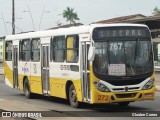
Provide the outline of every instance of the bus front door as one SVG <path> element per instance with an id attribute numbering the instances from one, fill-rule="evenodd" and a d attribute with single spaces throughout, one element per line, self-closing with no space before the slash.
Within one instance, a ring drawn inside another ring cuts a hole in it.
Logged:
<path id="1" fill-rule="evenodd" d="M 18 46 L 15 46 L 14 44 L 13 49 L 13 86 L 14 88 L 18 88 Z"/>
<path id="2" fill-rule="evenodd" d="M 90 99 L 90 96 L 91 98 L 90 93 L 90 67 L 88 59 L 88 52 L 90 44 L 90 42 L 82 42 L 81 45 L 82 53 L 82 57 L 81 59 L 82 63 L 81 61 L 82 68 L 81 66 L 82 72 L 83 70 L 81 77 L 82 75 L 81 79 L 82 77 L 82 89 L 83 99 L 84 101 L 88 101 L 89 103 Z"/>
<path id="3" fill-rule="evenodd" d="M 41 58 L 41 63 L 42 67 L 41 68 L 41 72 L 42 86 L 43 94 L 48 95 L 46 94 L 50 94 L 50 89 L 49 85 L 50 87 L 49 80 L 49 45 L 42 45 Z"/>

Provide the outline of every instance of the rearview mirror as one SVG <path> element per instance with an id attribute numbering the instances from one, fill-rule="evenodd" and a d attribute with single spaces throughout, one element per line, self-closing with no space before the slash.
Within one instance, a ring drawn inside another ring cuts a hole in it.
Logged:
<path id="1" fill-rule="evenodd" d="M 94 46 L 90 46 L 89 48 L 88 55 L 88 59 L 89 61 L 93 61 L 95 56 L 95 47 Z"/>

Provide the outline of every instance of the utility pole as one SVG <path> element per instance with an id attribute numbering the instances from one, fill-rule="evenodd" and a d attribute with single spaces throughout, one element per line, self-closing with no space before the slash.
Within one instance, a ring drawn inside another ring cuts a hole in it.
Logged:
<path id="1" fill-rule="evenodd" d="M 12 34 L 15 34 L 15 4 L 14 0 L 12 0 Z"/>

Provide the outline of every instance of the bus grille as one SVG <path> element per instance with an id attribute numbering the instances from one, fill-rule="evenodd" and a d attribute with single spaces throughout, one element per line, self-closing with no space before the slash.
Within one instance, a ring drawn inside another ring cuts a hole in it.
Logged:
<path id="1" fill-rule="evenodd" d="M 116 92 L 121 91 L 125 91 L 125 88 L 113 88 L 112 90 Z M 128 89 L 129 91 L 138 90 L 140 88 L 138 87 L 129 87 Z"/>
<path id="2" fill-rule="evenodd" d="M 136 93 L 130 93 L 128 94 L 116 94 L 116 97 L 119 98 L 134 98 L 136 95 Z"/>

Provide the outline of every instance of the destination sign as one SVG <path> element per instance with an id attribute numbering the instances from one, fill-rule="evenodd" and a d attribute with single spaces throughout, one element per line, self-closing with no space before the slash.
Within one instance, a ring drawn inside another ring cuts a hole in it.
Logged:
<path id="1" fill-rule="evenodd" d="M 101 39 L 111 37 L 148 37 L 150 36 L 149 31 L 145 28 L 139 27 L 141 28 L 135 27 L 114 27 L 110 28 L 98 28 L 94 29 L 93 34 L 93 39 Z"/>

